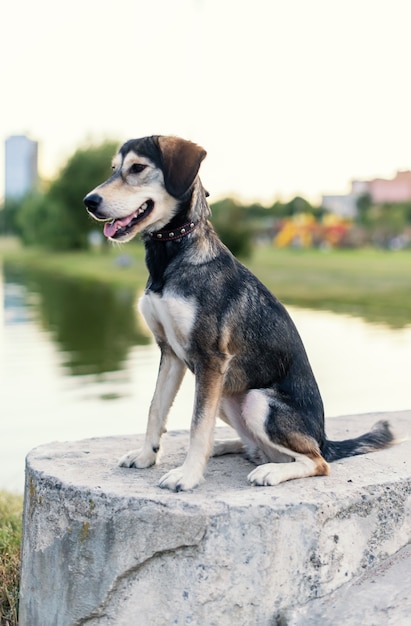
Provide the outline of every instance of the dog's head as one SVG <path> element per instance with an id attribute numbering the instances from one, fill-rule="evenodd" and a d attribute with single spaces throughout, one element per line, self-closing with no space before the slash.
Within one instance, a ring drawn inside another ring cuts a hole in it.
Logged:
<path id="1" fill-rule="evenodd" d="M 128 241 L 141 231 L 151 232 L 162 228 L 167 225 L 176 214 L 182 201 L 186 198 L 197 176 L 200 165 L 206 154 L 205 150 L 192 142 L 170 136 L 152 136 L 127 141 L 114 157 L 112 165 L 113 173 L 109 179 L 90 192 L 84 199 L 87 210 L 95 219 L 106 222 L 104 229 L 105 236 L 116 241 Z"/>

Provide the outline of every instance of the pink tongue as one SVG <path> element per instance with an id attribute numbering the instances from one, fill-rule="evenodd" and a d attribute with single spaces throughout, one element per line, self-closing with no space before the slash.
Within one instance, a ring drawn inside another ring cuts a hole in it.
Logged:
<path id="1" fill-rule="evenodd" d="M 115 220 L 109 223 L 105 223 L 104 228 L 104 235 L 109 238 L 113 236 L 117 231 L 120 228 L 128 225 L 135 216 L 135 213 L 121 219 Z"/>
<path id="2" fill-rule="evenodd" d="M 112 221 L 114 222 L 104 224 L 104 235 L 108 238 L 112 237 L 115 233 L 117 231 L 117 227 L 115 221 Z"/>

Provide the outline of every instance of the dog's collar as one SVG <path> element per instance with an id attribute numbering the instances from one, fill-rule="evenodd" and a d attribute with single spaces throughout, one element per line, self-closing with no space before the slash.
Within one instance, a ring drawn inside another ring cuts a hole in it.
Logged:
<path id="1" fill-rule="evenodd" d="M 192 232 L 198 225 L 198 223 L 191 221 L 183 225 L 169 230 L 163 229 L 156 231 L 148 233 L 152 240 L 162 242 L 166 241 L 170 241 L 182 238 Z"/>

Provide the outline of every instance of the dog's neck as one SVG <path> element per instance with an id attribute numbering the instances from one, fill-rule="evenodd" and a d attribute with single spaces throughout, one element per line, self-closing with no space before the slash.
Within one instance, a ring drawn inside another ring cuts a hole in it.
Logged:
<path id="1" fill-rule="evenodd" d="M 147 289 L 160 293 L 163 289 L 165 282 L 165 276 L 167 268 L 174 259 L 185 250 L 194 245 L 198 238 L 195 231 L 209 230 L 213 230 L 207 219 L 210 214 L 210 210 L 206 198 L 206 193 L 198 177 L 193 185 L 187 198 L 182 200 L 178 212 L 165 228 L 149 233 L 145 233 L 143 237 L 146 250 L 146 264 L 150 274 L 147 285 Z"/>
<path id="2" fill-rule="evenodd" d="M 193 184 L 187 192 L 184 197 L 180 199 L 177 213 L 167 225 L 159 230 L 145 233 L 144 239 L 149 238 L 160 243 L 177 240 L 185 237 L 191 233 L 197 227 L 201 220 L 208 217 L 211 212 L 206 199 L 207 193 L 203 187 L 199 178 L 197 177 Z"/>

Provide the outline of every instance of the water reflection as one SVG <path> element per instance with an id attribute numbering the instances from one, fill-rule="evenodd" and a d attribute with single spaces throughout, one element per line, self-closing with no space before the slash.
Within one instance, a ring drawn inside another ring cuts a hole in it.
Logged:
<path id="1" fill-rule="evenodd" d="M 0 488 L 23 490 L 24 456 L 33 447 L 54 440 L 75 440 L 90 437 L 144 432 L 159 361 L 159 351 L 145 332 L 135 306 L 136 297 L 132 290 L 116 289 L 105 285 L 79 282 L 33 271 L 21 272 L 9 265 L 5 267 L 4 305 L 0 307 L 0 386 L 1 390 L 0 449 Z M 370 324 L 361 319 L 322 311 L 311 311 L 289 307 L 307 350 L 322 393 L 327 416 L 407 409 L 411 407 L 409 380 L 411 345 L 411 327 L 395 330 L 383 325 Z M 194 388 L 192 375 L 188 372 L 170 414 L 169 429 L 188 428 L 191 416 Z"/>
<path id="2" fill-rule="evenodd" d="M 75 375 L 96 374 L 119 370 L 123 365 L 132 346 L 148 344 L 150 340 L 148 334 L 144 332 L 140 324 L 140 319 L 135 313 L 135 292 L 130 288 L 116 288 L 100 283 L 64 278 L 51 274 L 28 269 L 22 270 L 6 264 L 4 268 L 4 280 L 10 297 L 20 294 L 20 306 L 14 306 L 15 314 L 24 316 L 23 310 L 30 308 L 45 330 L 49 330 L 64 356 L 63 364 Z M 8 309 L 13 308 L 13 300 L 5 304 Z"/>

